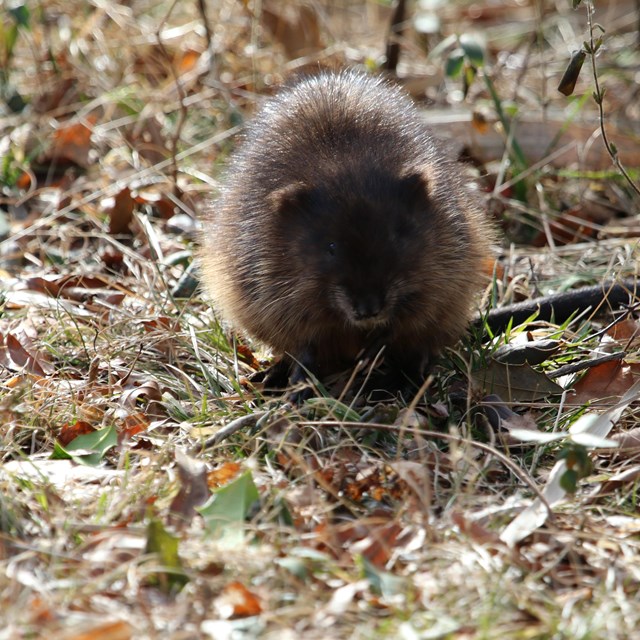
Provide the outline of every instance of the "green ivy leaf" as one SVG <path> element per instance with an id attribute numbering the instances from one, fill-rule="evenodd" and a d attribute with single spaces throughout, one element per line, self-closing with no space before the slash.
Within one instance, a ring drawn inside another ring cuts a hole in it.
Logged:
<path id="1" fill-rule="evenodd" d="M 156 554 L 163 570 L 154 575 L 159 585 L 165 592 L 172 592 L 176 588 L 181 589 L 189 580 L 183 569 L 178 552 L 179 539 L 166 530 L 160 520 L 153 518 L 149 521 L 147 528 L 146 554 Z"/>
<path id="2" fill-rule="evenodd" d="M 54 450 L 51 456 L 52 459 L 71 459 L 80 464 L 84 464 L 90 466 L 98 466 L 111 448 L 117 445 L 117 432 L 114 426 L 108 426 L 88 434 L 84 434 L 77 437 L 65 446 L 56 441 L 54 445 Z"/>
<path id="3" fill-rule="evenodd" d="M 9 13 L 13 18 L 18 25 L 23 28 L 30 29 L 30 12 L 26 4 L 22 4 L 9 9 Z"/>
<path id="4" fill-rule="evenodd" d="M 196 509 L 203 517 L 207 529 L 210 534 L 222 538 L 225 543 L 238 544 L 243 541 L 245 520 L 251 508 L 259 498 L 259 493 L 254 483 L 250 472 L 246 472 L 233 481 L 214 492 L 211 499 L 204 505 Z"/>
<path id="5" fill-rule="evenodd" d="M 482 46 L 478 41 L 468 34 L 462 34 L 459 39 L 459 43 L 466 57 L 474 68 L 482 67 L 484 63 L 484 51 Z"/>
<path id="6" fill-rule="evenodd" d="M 560 486 L 564 491 L 570 494 L 575 494 L 577 487 L 578 476 L 577 472 L 573 469 L 567 469 L 562 475 L 559 480 Z"/>
<path id="7" fill-rule="evenodd" d="M 445 75 L 451 78 L 455 78 L 459 76 L 462 70 L 464 62 L 464 52 L 459 48 L 451 52 L 447 58 L 445 64 Z"/>

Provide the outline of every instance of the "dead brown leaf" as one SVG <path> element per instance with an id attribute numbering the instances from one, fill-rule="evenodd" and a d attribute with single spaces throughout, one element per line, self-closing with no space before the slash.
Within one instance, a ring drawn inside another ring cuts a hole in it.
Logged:
<path id="1" fill-rule="evenodd" d="M 615 474 L 612 476 L 598 488 L 598 494 L 605 494 L 615 490 L 625 485 L 634 484 L 640 479 L 640 465 L 636 465 L 622 472 Z"/>
<path id="2" fill-rule="evenodd" d="M 287 56 L 291 60 L 308 55 L 323 48 L 323 44 L 320 31 L 317 12 L 312 5 L 285 3 L 274 0 L 265 0 L 262 4 L 261 20 L 263 25 L 283 47 Z"/>
<path id="3" fill-rule="evenodd" d="M 237 618 L 241 618 L 258 615 L 262 612 L 263 608 L 259 597 L 254 593 L 248 589 L 240 582 L 234 581 L 226 585 L 221 594 L 215 601 L 215 606 L 221 618 L 226 619 Z"/>
<path id="4" fill-rule="evenodd" d="M 180 489 L 170 504 L 170 513 L 182 523 L 189 523 L 196 513 L 195 508 L 205 502 L 210 494 L 207 478 L 206 466 L 203 462 L 196 460 L 177 450 L 176 455 L 176 466 L 180 483 Z"/>
<path id="5" fill-rule="evenodd" d="M 211 471 L 207 475 L 207 483 L 210 488 L 215 488 L 224 486 L 233 480 L 240 472 L 242 467 L 239 463 L 233 462 L 226 462 L 217 468 Z"/>
<path id="6" fill-rule="evenodd" d="M 592 405 L 609 404 L 623 396 L 632 386 L 640 373 L 640 364 L 634 363 L 630 364 L 623 361 L 608 361 L 589 369 L 586 373 L 574 386 L 575 395 L 572 400 L 577 404 L 584 404 L 588 402 Z"/>
<path id="7" fill-rule="evenodd" d="M 496 431 L 503 430 L 510 431 L 514 429 L 524 429 L 538 431 L 539 429 L 530 411 L 523 414 L 519 414 L 513 411 L 507 403 L 503 402 L 499 396 L 496 395 L 486 396 L 482 404 L 483 410 L 492 428 Z"/>
<path id="8" fill-rule="evenodd" d="M 133 220 L 133 214 L 135 201 L 129 188 L 125 188 L 115 196 L 114 206 L 107 211 L 109 218 L 109 233 L 115 235 L 131 233 L 131 224 Z"/>
<path id="9" fill-rule="evenodd" d="M 89 155 L 91 138 L 93 127 L 97 121 L 97 117 L 92 115 L 87 117 L 81 122 L 74 122 L 63 126 L 56 130 L 53 135 L 53 144 L 49 153 L 41 162 L 44 164 L 54 163 L 73 164 L 83 168 L 88 168 L 90 164 Z"/>
<path id="10" fill-rule="evenodd" d="M 619 446 L 616 452 L 619 452 L 623 450 L 640 450 L 640 427 L 637 427 L 630 430 L 614 435 L 612 439 L 619 441 Z"/>
<path id="11" fill-rule="evenodd" d="M 5 334 L 0 333 L 0 363 L 10 370 L 29 373 L 39 376 L 52 375 L 55 371 L 55 367 L 51 364 L 49 355 L 43 348 L 36 346 L 35 331 L 26 323 L 22 323 L 19 327 Z"/>
<path id="12" fill-rule="evenodd" d="M 607 334 L 626 348 L 629 349 L 637 348 L 640 341 L 640 323 L 635 319 L 631 318 L 627 318 L 615 324 L 607 331 Z"/>
<path id="13" fill-rule="evenodd" d="M 392 554 L 400 543 L 400 537 L 404 531 L 403 527 L 398 523 L 392 510 L 381 508 L 371 512 L 366 518 L 362 518 L 344 524 L 326 523 L 315 529 L 321 549 L 329 549 L 336 558 L 341 558 L 345 556 L 361 555 L 375 566 L 383 568 L 389 560 Z"/>
<path id="14" fill-rule="evenodd" d="M 134 637 L 134 630 L 129 623 L 122 621 L 115 621 L 100 624 L 84 631 L 80 633 L 64 634 L 64 640 L 129 640 Z"/>
<path id="15" fill-rule="evenodd" d="M 62 426 L 58 435 L 57 439 L 62 446 L 66 446 L 77 437 L 95 431 L 95 428 L 87 422 L 79 420 L 74 423 L 68 423 Z"/>
<path id="16" fill-rule="evenodd" d="M 127 439 L 147 430 L 149 426 L 149 419 L 143 412 L 135 412 L 128 415 L 124 418 L 119 434 L 123 439 Z"/>
<path id="17" fill-rule="evenodd" d="M 466 518 L 462 512 L 458 511 L 454 511 L 451 515 L 451 519 L 463 534 L 467 536 L 475 542 L 484 545 L 494 546 L 493 545 L 503 546 L 497 533 L 489 530 L 480 523 Z"/>

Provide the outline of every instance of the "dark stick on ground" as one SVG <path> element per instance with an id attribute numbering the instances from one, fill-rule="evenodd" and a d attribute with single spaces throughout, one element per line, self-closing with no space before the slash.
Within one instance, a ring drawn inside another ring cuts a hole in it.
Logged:
<path id="1" fill-rule="evenodd" d="M 634 280 L 625 280 L 619 283 L 608 281 L 595 285 L 587 286 L 569 291 L 541 297 L 489 311 L 486 321 L 493 335 L 504 331 L 512 318 L 514 327 L 521 324 L 538 311 L 537 320 L 551 321 L 560 324 L 566 321 L 573 315 L 589 309 L 593 311 L 599 308 L 616 308 L 629 303 L 640 294 L 640 284 Z M 485 318 L 478 318 L 473 321 L 475 327 L 482 328 Z"/>

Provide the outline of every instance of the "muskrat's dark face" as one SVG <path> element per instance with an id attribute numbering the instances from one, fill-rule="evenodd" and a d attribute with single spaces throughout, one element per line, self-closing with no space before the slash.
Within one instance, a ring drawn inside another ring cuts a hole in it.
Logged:
<path id="1" fill-rule="evenodd" d="M 341 194 L 326 188 L 309 189 L 300 185 L 294 186 L 280 202 L 284 203 L 282 236 L 286 239 L 291 261 L 290 269 L 296 269 L 307 290 L 313 292 L 315 305 L 326 305 L 325 315 L 336 321 L 366 330 L 387 326 L 413 306 L 410 300 L 424 289 L 416 281 L 415 275 L 420 272 L 428 242 L 429 214 L 426 193 L 418 177 L 413 176 L 389 185 L 377 185 L 371 194 L 361 195 L 355 190 L 343 189 Z"/>

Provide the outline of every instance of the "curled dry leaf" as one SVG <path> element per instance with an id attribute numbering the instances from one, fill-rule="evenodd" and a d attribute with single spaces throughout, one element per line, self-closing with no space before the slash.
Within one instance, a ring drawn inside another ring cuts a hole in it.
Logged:
<path id="1" fill-rule="evenodd" d="M 487 418 L 492 428 L 496 431 L 503 430 L 510 431 L 520 429 L 538 431 L 538 427 L 531 413 L 529 412 L 522 414 L 515 413 L 498 395 L 490 395 L 485 398 L 482 403 L 483 411 Z"/>
<path id="2" fill-rule="evenodd" d="M 619 443 L 618 451 L 630 450 L 635 451 L 640 450 L 640 427 L 637 427 L 630 430 L 614 435 L 613 439 Z"/>
<path id="3" fill-rule="evenodd" d="M 35 343 L 33 336 L 34 332 L 33 328 L 24 323 L 11 332 L 4 334 L 0 333 L 0 364 L 12 371 L 29 373 L 39 376 L 46 376 L 55 373 L 55 367 L 51 364 L 49 354 Z"/>
<path id="4" fill-rule="evenodd" d="M 73 633 L 70 635 L 64 634 L 64 640 L 130 640 L 134 635 L 134 630 L 129 623 L 122 621 L 115 621 L 100 624 L 86 629 L 80 633 Z"/>
<path id="5" fill-rule="evenodd" d="M 115 235 L 131 233 L 131 224 L 133 221 L 133 214 L 135 203 L 129 188 L 125 188 L 115 196 L 113 206 L 106 211 L 109 217 L 109 233 Z"/>
<path id="6" fill-rule="evenodd" d="M 91 433 L 96 430 L 92 425 L 84 421 L 76 421 L 76 422 L 63 425 L 58 435 L 57 440 L 62 446 L 66 446 L 77 437 L 86 434 Z"/>
<path id="7" fill-rule="evenodd" d="M 240 464 L 235 462 L 226 462 L 217 468 L 211 471 L 207 475 L 207 483 L 209 487 L 214 488 L 222 487 L 226 485 L 238 476 L 242 468 Z"/>
<path id="8" fill-rule="evenodd" d="M 575 394 L 571 400 L 578 405 L 588 403 L 592 406 L 601 405 L 605 406 L 610 405 L 627 392 L 635 382 L 640 372 L 640 364 L 616 360 L 603 363 L 587 370 L 585 374 L 574 386 L 573 390 Z"/>
<path id="9" fill-rule="evenodd" d="M 259 615 L 263 610 L 260 598 L 253 592 L 248 589 L 239 581 L 234 581 L 226 585 L 221 594 L 215 601 L 214 605 L 220 617 L 224 619 L 237 618 L 241 618 Z"/>
<path id="10" fill-rule="evenodd" d="M 171 502 L 170 510 L 173 515 L 178 516 L 182 522 L 189 523 L 196 513 L 195 507 L 202 505 L 209 497 L 209 488 L 207 482 L 207 473 L 205 464 L 188 456 L 178 449 L 176 453 L 176 466 L 180 483 L 180 488 L 178 493 Z"/>
<path id="11" fill-rule="evenodd" d="M 49 153 L 41 160 L 41 164 L 74 164 L 82 168 L 88 168 L 90 164 L 89 152 L 92 132 L 97 120 L 97 116 L 88 116 L 80 122 L 75 122 L 62 126 L 53 133 L 53 144 Z"/>
<path id="12" fill-rule="evenodd" d="M 615 490 L 625 485 L 634 484 L 640 479 L 640 465 L 635 465 L 635 466 L 613 475 L 599 487 L 597 493 L 600 494 L 605 494 Z"/>
<path id="13" fill-rule="evenodd" d="M 497 533 L 488 529 L 478 522 L 468 518 L 460 511 L 453 511 L 451 515 L 452 520 L 462 533 L 472 539 L 473 541 L 483 545 L 500 545 L 502 544 Z"/>

